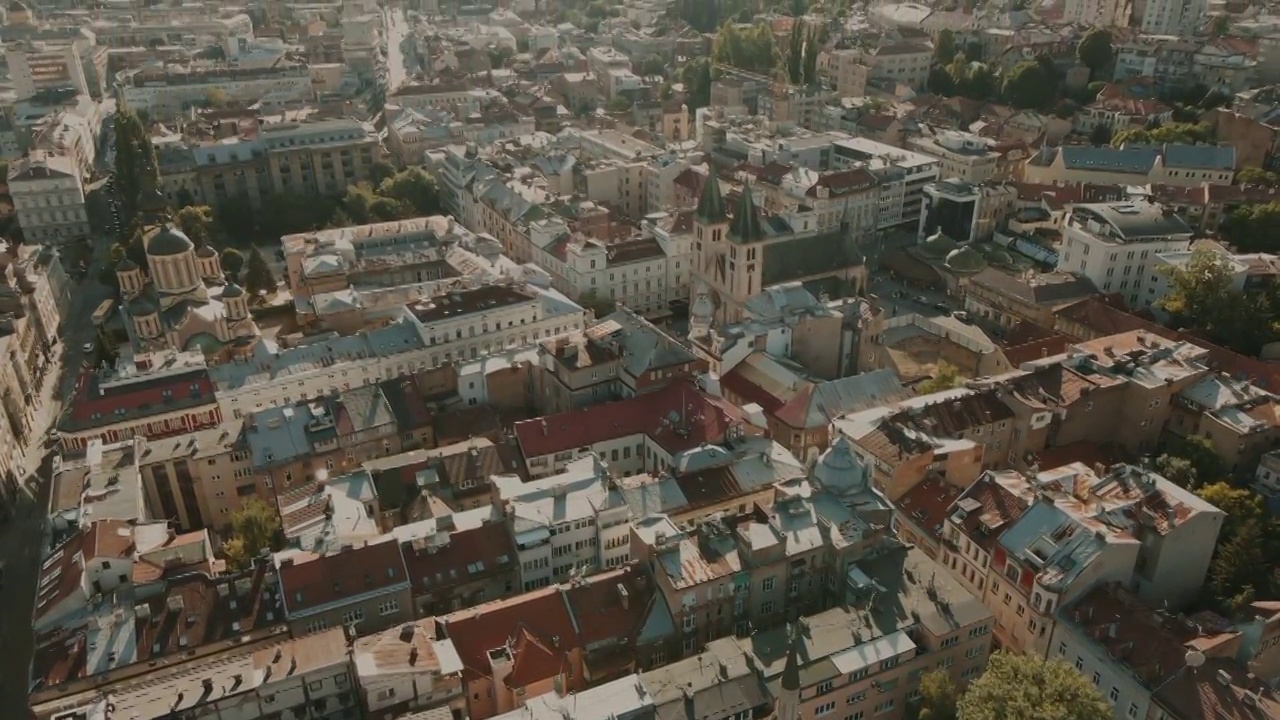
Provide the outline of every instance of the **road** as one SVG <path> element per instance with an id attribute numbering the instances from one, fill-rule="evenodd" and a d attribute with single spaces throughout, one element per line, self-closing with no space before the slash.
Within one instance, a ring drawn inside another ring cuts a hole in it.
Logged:
<path id="1" fill-rule="evenodd" d="M 404 48 L 406 38 L 410 33 L 410 25 L 402 7 L 383 7 L 384 40 L 387 48 L 387 84 L 386 95 L 389 96 L 406 82 L 408 68 Z"/>
<path id="2" fill-rule="evenodd" d="M 58 381 L 45 383 L 27 445 L 16 450 L 23 460 L 15 465 L 30 471 L 20 480 L 14 518 L 0 527 L 0 561 L 4 566 L 3 583 L 0 587 L 0 647 L 5 648 L 0 660 L 0 718 L 25 717 L 33 643 L 29 619 L 32 614 L 38 570 L 45 541 L 45 520 L 50 484 L 52 455 L 45 452 L 42 443 L 46 430 L 54 424 L 65 400 L 70 397 L 84 359 L 82 346 L 96 337 L 89 319 L 95 307 L 110 295 L 111 290 L 98 282 L 99 269 L 111 240 L 100 236 L 94 238 L 94 254 L 85 278 L 74 283 L 69 311 L 63 322 L 58 351 L 47 370 Z M 98 217 L 106 203 L 88 203 L 94 227 L 106 227 L 105 217 Z"/>

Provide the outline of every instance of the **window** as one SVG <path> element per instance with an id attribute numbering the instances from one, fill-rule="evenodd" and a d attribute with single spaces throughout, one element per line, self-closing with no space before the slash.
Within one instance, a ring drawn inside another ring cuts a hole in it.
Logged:
<path id="1" fill-rule="evenodd" d="M 819 705 L 815 709 L 815 716 L 823 716 L 832 713 L 836 706 L 836 701 L 830 701 Z"/>
<path id="2" fill-rule="evenodd" d="M 691 631 L 696 629 L 696 615 L 689 613 L 683 617 L 683 631 Z"/>
<path id="3" fill-rule="evenodd" d="M 865 713 L 864 711 L 858 711 L 846 716 L 844 720 L 863 720 Z"/>
<path id="4" fill-rule="evenodd" d="M 363 608 L 349 611 L 343 613 L 343 625 L 350 625 L 363 620 L 364 616 Z"/>
<path id="5" fill-rule="evenodd" d="M 1099 686 L 1100 684 L 1101 677 L 1099 672 L 1095 671 L 1092 677 L 1092 681 L 1095 686 Z"/>
<path id="6" fill-rule="evenodd" d="M 386 615 L 394 613 L 399 610 L 398 600 L 392 599 L 384 602 L 380 603 L 378 607 L 380 615 Z"/>
<path id="7" fill-rule="evenodd" d="M 850 694 L 845 702 L 849 705 L 854 705 L 866 700 L 868 695 L 867 691 Z"/>
<path id="8" fill-rule="evenodd" d="M 1139 710 L 1137 703 L 1131 703 L 1128 708 L 1127 713 L 1127 717 L 1133 719 L 1137 719 Z"/>
<path id="9" fill-rule="evenodd" d="M 1083 670 L 1084 663 L 1083 659 L 1080 655 L 1076 658 L 1075 667 L 1077 671 Z"/>
<path id="10" fill-rule="evenodd" d="M 1058 653 L 1060 657 L 1065 656 L 1066 652 L 1066 646 L 1064 642 L 1060 642 L 1058 648 Z"/>
<path id="11" fill-rule="evenodd" d="M 696 651 L 697 641 L 695 637 L 685 638 L 683 645 L 683 652 L 687 654 Z"/>
<path id="12" fill-rule="evenodd" d="M 775 583 L 775 579 L 771 577 L 764 579 L 762 583 L 762 590 L 765 592 L 770 592 L 774 589 Z"/>
<path id="13" fill-rule="evenodd" d="M 761 604 L 760 609 L 762 613 L 767 614 L 772 613 L 774 609 L 774 605 L 773 601 L 766 601 Z"/>
<path id="14" fill-rule="evenodd" d="M 891 699 L 876 705 L 874 709 L 875 714 L 882 714 L 888 712 L 893 709 L 895 705 L 895 699 Z"/>
<path id="15" fill-rule="evenodd" d="M 1120 692 L 1118 686 L 1112 686 L 1109 692 L 1109 697 L 1111 703 L 1116 703 L 1119 699 Z"/>

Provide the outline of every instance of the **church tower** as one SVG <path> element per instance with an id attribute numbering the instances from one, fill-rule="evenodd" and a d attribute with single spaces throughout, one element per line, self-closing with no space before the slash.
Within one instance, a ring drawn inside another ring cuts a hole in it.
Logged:
<path id="1" fill-rule="evenodd" d="M 800 692 L 799 659 L 800 631 L 798 624 L 790 627 L 791 643 L 780 680 L 780 692 L 776 702 L 774 716 L 775 720 L 800 720 Z"/>
<path id="2" fill-rule="evenodd" d="M 709 166 L 708 175 L 703 186 L 694 217 L 695 243 L 695 253 L 698 258 L 699 268 L 707 277 L 711 275 L 716 252 L 724 253 L 720 246 L 727 238 L 729 227 L 729 219 L 726 213 L 719 182 L 713 170 Z"/>

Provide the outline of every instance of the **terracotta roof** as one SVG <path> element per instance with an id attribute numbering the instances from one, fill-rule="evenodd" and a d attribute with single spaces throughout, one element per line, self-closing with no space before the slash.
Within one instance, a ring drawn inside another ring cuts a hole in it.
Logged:
<path id="1" fill-rule="evenodd" d="M 77 431 L 205 405 L 215 406 L 214 386 L 206 370 L 202 369 L 128 383 L 103 385 L 97 372 L 85 369 L 78 380 L 68 414 L 64 415 L 58 426 L 64 430 Z M 184 428 L 173 432 L 189 432 L 194 428 Z"/>
<path id="2" fill-rule="evenodd" d="M 817 198 L 819 188 L 827 188 L 831 197 L 836 197 L 873 188 L 878 184 L 876 177 L 864 168 L 854 168 L 846 170 L 828 173 L 821 175 L 815 184 L 806 190 L 806 196 Z"/>
<path id="3" fill-rule="evenodd" d="M 440 619 L 445 635 L 452 640 L 464 667 L 463 678 L 467 683 L 491 675 L 490 651 L 510 646 L 515 664 L 527 650 L 529 657 L 522 665 L 519 678 L 527 684 L 535 680 L 552 678 L 562 671 L 568 652 L 580 646 L 575 625 L 558 586 L 552 586 L 450 614 Z"/>
<path id="4" fill-rule="evenodd" d="M 1266 361 L 1248 357 L 1199 338 L 1188 332 L 1173 330 L 1132 314 L 1115 305 L 1123 305 L 1123 301 L 1113 296 L 1103 296 L 1083 300 L 1054 312 L 1058 318 L 1084 326 L 1094 333 L 1091 338 L 1079 338 L 1085 340 L 1139 330 L 1143 330 L 1172 341 L 1182 341 L 1189 342 L 1206 350 L 1208 354 L 1207 364 L 1213 369 L 1248 379 L 1260 387 L 1273 392 L 1280 391 L 1280 363 Z"/>
<path id="5" fill-rule="evenodd" d="M 965 490 L 950 510 L 953 514 L 958 509 L 968 500 L 976 501 L 977 509 L 972 512 L 966 511 L 965 518 L 960 524 L 961 528 L 970 539 L 988 552 L 998 543 L 1001 529 L 1019 518 L 1028 508 L 1022 497 L 1000 484 L 991 473 L 986 473 Z"/>
<path id="6" fill-rule="evenodd" d="M 721 399 L 707 394 L 687 382 L 675 382 L 659 390 L 624 400 L 592 406 L 582 409 L 515 423 L 513 430 L 526 459 L 538 457 L 592 445 L 604 441 L 643 433 L 671 454 L 704 444 L 722 441 L 730 427 L 737 425 L 746 428 L 746 417 L 740 409 Z"/>
<path id="7" fill-rule="evenodd" d="M 437 414 L 435 420 L 436 443 L 440 446 L 450 445 L 479 437 L 487 437 L 495 442 L 500 440 L 503 429 L 503 425 L 497 412 L 493 407 L 486 405 L 479 405 L 456 408 Z"/>
<path id="8" fill-rule="evenodd" d="M 503 523 L 489 523 L 476 528 L 454 531 L 448 534 L 448 543 L 430 548 L 422 541 L 406 543 L 402 549 L 414 595 L 436 592 L 497 574 L 512 572 L 517 557 L 510 533 Z"/>
<path id="9" fill-rule="evenodd" d="M 391 588 L 408 581 L 399 543 L 379 542 L 304 561 L 279 561 L 279 579 L 286 612 L 292 617 L 323 605 L 360 594 Z"/>
<path id="10" fill-rule="evenodd" d="M 951 505 L 960 496 L 960 489 L 946 482 L 941 476 L 930 474 L 901 496 L 897 502 L 900 513 L 910 516 L 911 521 L 935 541 L 940 540 L 942 528 L 951 510 Z"/>
<path id="11" fill-rule="evenodd" d="M 1079 441 L 1066 445 L 1046 448 L 1034 454 L 1033 462 L 1042 472 L 1079 462 L 1091 468 L 1098 466 L 1108 467 L 1124 459 L 1117 450 L 1089 441 Z"/>
<path id="12" fill-rule="evenodd" d="M 631 647 L 647 619 L 654 596 L 656 585 L 641 565 L 632 564 L 622 568 L 595 575 L 587 582 L 562 586 L 564 597 L 579 629 L 580 642 L 584 648 L 591 648 L 602 642 L 614 646 Z"/>
<path id="13" fill-rule="evenodd" d="M 82 552 L 86 560 L 101 558 L 105 559 L 133 557 L 134 539 L 132 525 L 127 522 L 115 520 L 94 521 L 87 530 Z"/>

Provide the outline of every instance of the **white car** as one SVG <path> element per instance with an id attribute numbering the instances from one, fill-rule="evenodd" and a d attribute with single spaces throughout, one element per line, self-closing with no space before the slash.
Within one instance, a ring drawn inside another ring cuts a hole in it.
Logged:
<path id="1" fill-rule="evenodd" d="M 82 349 L 85 354 L 89 354 L 93 352 L 95 347 L 93 342 L 86 342 L 82 347 Z"/>

